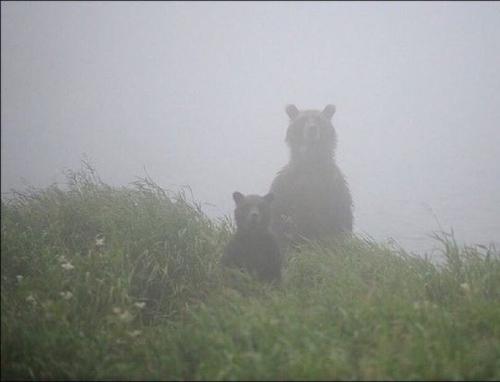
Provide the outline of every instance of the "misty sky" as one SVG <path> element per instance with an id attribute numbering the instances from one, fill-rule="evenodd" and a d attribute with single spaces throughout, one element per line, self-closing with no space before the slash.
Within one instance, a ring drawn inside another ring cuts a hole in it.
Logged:
<path id="1" fill-rule="evenodd" d="M 354 200 L 355 230 L 382 240 L 393 237 L 410 250 L 420 250 L 430 245 L 425 235 L 439 228 L 435 215 L 444 229 L 453 227 L 459 239 L 471 243 L 500 242 L 500 2 L 441 3 L 437 2 L 382 3 L 330 2 L 313 3 L 283 2 L 270 3 L 52 2 L 1 2 L 1 164 L 2 196 L 12 188 L 23 188 L 25 183 L 41 187 L 63 179 L 61 169 L 78 169 L 85 153 L 108 184 L 124 185 L 147 173 L 163 187 L 173 189 L 190 184 L 196 199 L 206 203 L 205 210 L 211 217 L 233 213 L 232 191 L 266 194 L 276 172 L 286 163 L 288 155 L 284 140 L 288 119 L 283 108 L 290 102 L 301 108 L 323 109 L 330 102 L 338 108 L 332 120 L 339 138 L 337 160 L 349 182 Z"/>

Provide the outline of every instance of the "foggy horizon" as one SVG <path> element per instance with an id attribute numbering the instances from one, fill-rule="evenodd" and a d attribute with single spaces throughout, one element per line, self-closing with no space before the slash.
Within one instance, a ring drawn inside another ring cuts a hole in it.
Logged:
<path id="1" fill-rule="evenodd" d="M 427 235 L 436 230 L 453 228 L 459 242 L 500 245 L 500 49 L 500 4 L 487 2 L 451 3 L 431 2 L 387 3 L 326 2 L 314 3 L 200 3 L 2 2 L 1 7 L 1 162 L 2 199 L 12 189 L 23 189 L 26 183 L 40 188 L 63 180 L 62 169 L 79 169 L 86 154 L 105 183 L 121 187 L 147 174 L 162 187 L 173 190 L 187 184 L 209 217 L 232 215 L 234 204 L 231 195 L 236 190 L 246 194 L 266 194 L 276 173 L 288 162 L 286 105 L 322 110 L 328 103 L 337 106 L 332 121 L 338 136 L 336 159 L 349 184 L 354 202 L 354 231 L 384 241 L 392 237 L 406 249 L 422 253 L 434 246 Z"/>

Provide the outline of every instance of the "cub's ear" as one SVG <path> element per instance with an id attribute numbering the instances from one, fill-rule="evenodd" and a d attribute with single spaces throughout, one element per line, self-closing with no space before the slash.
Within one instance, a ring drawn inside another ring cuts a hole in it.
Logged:
<path id="1" fill-rule="evenodd" d="M 336 110 L 336 109 L 335 105 L 330 104 L 326 106 L 322 112 L 322 114 L 326 119 L 330 120 L 333 116 Z"/>
<path id="2" fill-rule="evenodd" d="M 274 194 L 270 192 L 270 193 L 267 194 L 263 197 L 264 199 L 267 203 L 271 203 L 274 199 Z"/>
<path id="3" fill-rule="evenodd" d="M 241 204 L 245 198 L 243 194 L 237 191 L 235 191 L 232 196 L 236 204 L 237 205 Z"/>
<path id="4" fill-rule="evenodd" d="M 288 116 L 289 116 L 291 120 L 295 119 L 299 114 L 299 111 L 295 105 L 291 104 L 290 104 L 286 106 L 286 112 Z"/>

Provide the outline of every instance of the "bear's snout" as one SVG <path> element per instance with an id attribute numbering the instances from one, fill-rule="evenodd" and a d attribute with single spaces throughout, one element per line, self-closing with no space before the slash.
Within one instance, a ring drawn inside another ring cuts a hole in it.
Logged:
<path id="1" fill-rule="evenodd" d="M 249 219 L 250 223 L 255 224 L 259 222 L 260 218 L 260 213 L 257 208 L 253 208 L 249 213 Z"/>
<path id="2" fill-rule="evenodd" d="M 308 141 L 314 141 L 312 142 L 319 140 L 320 136 L 320 130 L 318 125 L 309 125 L 304 128 L 304 139 Z"/>

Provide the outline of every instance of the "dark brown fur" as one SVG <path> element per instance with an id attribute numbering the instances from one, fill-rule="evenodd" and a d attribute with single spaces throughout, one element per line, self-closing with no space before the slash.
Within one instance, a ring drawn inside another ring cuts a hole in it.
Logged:
<path id="1" fill-rule="evenodd" d="M 236 191 L 233 195 L 236 204 L 235 215 L 237 230 L 226 247 L 222 260 L 222 265 L 237 267 L 256 275 L 259 280 L 270 282 L 281 280 L 281 259 L 279 247 L 275 238 L 269 230 L 270 218 L 270 212 L 273 195 L 269 194 L 263 197 L 255 195 L 249 195 L 245 196 Z"/>
<path id="2" fill-rule="evenodd" d="M 274 194 L 276 199 L 272 207 L 271 231 L 276 235 L 282 248 L 286 248 L 290 244 L 298 242 L 304 237 L 311 240 L 331 238 L 343 233 L 352 232 L 353 219 L 352 210 L 352 198 L 345 178 L 335 161 L 335 152 L 337 140 L 335 131 L 331 123 L 331 118 L 335 111 L 335 106 L 329 105 L 322 111 L 313 110 L 299 111 L 295 106 L 291 105 L 286 108 L 291 121 L 287 131 L 286 141 L 290 148 L 290 161 L 277 175 L 272 184 L 270 192 Z"/>

